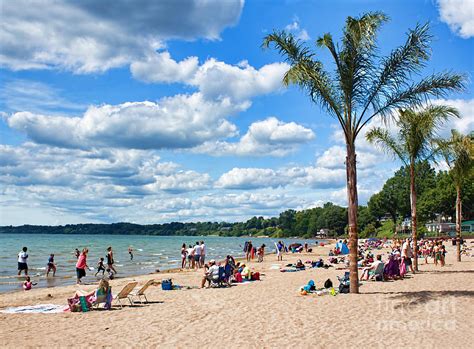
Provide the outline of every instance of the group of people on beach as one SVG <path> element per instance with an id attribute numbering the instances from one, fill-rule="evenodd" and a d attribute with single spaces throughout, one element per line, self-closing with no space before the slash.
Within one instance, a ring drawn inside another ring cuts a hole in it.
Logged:
<path id="1" fill-rule="evenodd" d="M 97 263 L 97 270 L 95 274 L 96 277 L 101 271 L 103 277 L 106 271 L 109 280 L 113 279 L 117 273 L 117 271 L 114 266 L 115 262 L 114 257 L 112 246 L 108 246 L 105 258 L 104 257 L 100 257 Z M 88 248 L 84 248 L 78 255 L 79 250 L 76 249 L 77 264 L 76 262 L 76 272 L 77 284 L 81 284 L 81 279 L 86 276 L 86 269 L 93 270 L 93 268 L 90 268 L 87 263 L 87 256 L 89 252 Z M 106 258 L 106 266 L 104 262 Z M 130 258 L 133 259 L 133 254 Z"/>
<path id="2" fill-rule="evenodd" d="M 205 263 L 206 253 L 206 246 L 204 241 L 197 241 L 194 245 L 190 244 L 188 246 L 184 243 L 182 244 L 181 251 L 181 268 L 183 269 L 187 267 L 187 269 L 198 269 L 204 267 Z"/>
<path id="3" fill-rule="evenodd" d="M 214 260 L 210 260 L 209 263 L 204 265 L 204 273 L 201 284 L 201 288 L 207 287 L 214 285 L 218 286 L 222 285 L 229 286 L 233 283 L 241 283 L 245 281 L 249 281 L 260 280 L 260 273 L 252 271 L 249 266 L 241 262 L 236 262 L 234 257 L 228 254 L 226 258 L 223 262 L 217 262 Z"/>
<path id="4" fill-rule="evenodd" d="M 106 271 L 108 279 L 113 279 L 117 271 L 114 265 L 115 264 L 113 251 L 111 246 L 108 246 L 105 258 L 103 257 L 99 258 L 97 265 L 96 277 L 101 272 L 104 278 Z M 77 259 L 75 267 L 76 267 L 76 280 L 79 285 L 81 282 L 82 278 L 86 276 L 86 269 L 93 270 L 87 263 L 87 257 L 89 252 L 88 248 L 83 248 L 81 252 L 76 247 L 74 254 Z M 25 245 L 18 254 L 18 276 L 20 276 L 23 272 L 26 277 L 22 287 L 26 290 L 30 290 L 35 283 L 31 282 L 31 278 L 28 274 L 28 249 Z M 52 272 L 52 277 L 56 276 L 57 267 L 55 263 L 55 257 L 54 253 L 50 253 L 46 266 L 46 277 L 49 277 L 50 272 Z M 133 250 L 130 246 L 128 250 L 131 260 L 133 260 Z"/>

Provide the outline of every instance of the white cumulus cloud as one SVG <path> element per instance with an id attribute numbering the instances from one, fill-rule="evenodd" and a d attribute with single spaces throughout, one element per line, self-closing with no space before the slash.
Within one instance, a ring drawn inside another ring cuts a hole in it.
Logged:
<path id="1" fill-rule="evenodd" d="M 270 117 L 264 120 L 255 122 L 250 125 L 248 131 L 239 141 L 234 143 L 225 141 L 207 142 L 193 149 L 194 152 L 200 153 L 204 153 L 216 156 L 232 155 L 245 156 L 284 156 L 296 151 L 299 146 L 312 140 L 315 138 L 314 132 L 310 129 L 304 127 L 293 122 L 286 123 L 281 121 L 274 117 Z"/>
<path id="2" fill-rule="evenodd" d="M 79 73 L 103 72 L 111 68 L 124 66 L 148 56 L 170 39 L 182 39 L 189 40 L 200 38 L 216 40 L 223 29 L 236 24 L 243 8 L 243 0 L 215 0 L 149 1 L 106 0 L 100 1 L 89 0 L 77 1 L 33 0 L 2 1 L 2 20 L 0 24 L 0 65 L 13 70 L 32 69 L 63 69 Z"/>
<path id="3" fill-rule="evenodd" d="M 474 36 L 474 0 L 438 0 L 438 4 L 440 13 L 440 17 L 443 22 L 447 23 L 452 31 L 463 38 L 469 38 Z"/>

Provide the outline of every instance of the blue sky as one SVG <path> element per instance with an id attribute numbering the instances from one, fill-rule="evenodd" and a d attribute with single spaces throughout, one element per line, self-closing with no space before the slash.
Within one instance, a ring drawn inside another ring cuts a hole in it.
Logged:
<path id="1" fill-rule="evenodd" d="M 472 0 L 296 1 L 183 0 L 179 1 L 101 1 L 83 0 L 68 2 L 43 0 L 3 2 L 0 29 L 0 225 L 53 224 L 126 221 L 140 223 L 210 220 L 239 221 L 255 216 L 273 216 L 288 208 L 301 209 L 317 206 L 329 201 L 346 205 L 344 149 L 338 125 L 295 87 L 284 88 L 280 80 L 288 67 L 274 50 L 261 50 L 262 38 L 276 29 L 286 29 L 312 47 L 316 38 L 329 31 L 338 39 L 347 16 L 356 16 L 368 11 L 382 11 L 391 18 L 379 34 L 380 53 L 385 55 L 404 42 L 406 32 L 418 23 L 430 22 L 433 36 L 432 57 L 422 73 L 427 74 L 449 70 L 465 73 L 469 79 L 466 91 L 433 102 L 451 104 L 459 109 L 463 117 L 446 124 L 441 133 L 446 135 L 452 127 L 466 133 L 474 129 L 473 68 L 474 4 Z M 358 141 L 359 175 L 359 197 L 362 205 L 401 164 L 368 145 L 362 135 Z M 320 59 L 331 69 L 328 53 L 317 49 Z"/>

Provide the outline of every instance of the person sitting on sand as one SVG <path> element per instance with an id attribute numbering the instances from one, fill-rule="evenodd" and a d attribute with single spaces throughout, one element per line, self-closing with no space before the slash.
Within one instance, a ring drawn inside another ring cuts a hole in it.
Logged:
<path id="1" fill-rule="evenodd" d="M 398 261 L 396 255 L 392 254 L 390 254 L 387 263 L 385 264 L 384 271 L 384 277 L 388 279 L 391 279 L 396 280 L 400 278 L 400 266 Z"/>
<path id="2" fill-rule="evenodd" d="M 305 269 L 305 265 L 303 263 L 301 259 L 298 259 L 296 264 L 295 267 L 295 268 L 299 270 L 303 270 Z"/>
<path id="3" fill-rule="evenodd" d="M 49 259 L 48 257 L 47 270 L 46 277 L 48 277 L 51 270 L 53 271 L 53 276 L 54 278 L 57 269 L 54 262 L 54 254 L 50 254 Z"/>
<path id="4" fill-rule="evenodd" d="M 84 297 L 85 301 L 85 305 L 89 311 L 96 302 L 105 302 L 104 309 L 110 309 L 112 301 L 112 294 L 107 280 L 101 279 L 98 285 L 97 289 L 89 293 L 86 293 L 80 290 L 76 291 L 73 297 L 68 299 L 68 304 L 71 311 L 73 312 L 82 311 L 82 305 L 80 301 L 80 297 Z"/>
<path id="5" fill-rule="evenodd" d="M 365 280 L 369 280 L 369 275 L 371 279 L 377 275 L 382 275 L 383 277 L 383 273 L 385 265 L 382 261 L 382 257 L 381 255 L 377 255 L 376 260 L 368 267 L 364 268 L 362 274 L 360 278 L 362 281 L 365 275 Z"/>
<path id="6" fill-rule="evenodd" d="M 209 287 L 212 281 L 217 281 L 219 278 L 219 266 L 217 266 L 215 260 L 211 260 L 209 263 L 209 267 L 208 268 L 206 264 L 204 268 L 205 270 L 204 276 L 201 283 L 201 288 L 204 288 L 207 280 Z"/>
<path id="7" fill-rule="evenodd" d="M 242 271 L 240 273 L 243 279 L 250 280 L 252 279 L 252 274 L 250 268 L 244 264 L 242 266 Z"/>

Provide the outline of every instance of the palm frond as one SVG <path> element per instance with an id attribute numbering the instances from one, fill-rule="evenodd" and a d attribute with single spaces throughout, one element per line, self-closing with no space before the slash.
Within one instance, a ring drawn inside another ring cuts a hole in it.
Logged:
<path id="1" fill-rule="evenodd" d="M 290 33 L 281 32 L 275 32 L 264 38 L 263 47 L 268 47 L 273 43 L 283 57 L 284 56 L 291 66 L 284 76 L 283 81 L 284 85 L 296 84 L 308 93 L 312 101 L 320 105 L 328 112 L 336 117 L 344 128 L 344 124 L 343 113 L 341 109 L 341 102 L 338 91 L 329 73 L 325 71 L 322 63 L 314 59 L 314 54 Z"/>
<path id="2" fill-rule="evenodd" d="M 422 69 L 430 56 L 429 45 L 432 37 L 429 33 L 429 24 L 418 25 L 413 29 L 408 32 L 407 39 L 404 45 L 396 49 L 386 58 L 382 59 L 381 68 L 378 73 L 372 76 L 372 86 L 367 90 L 366 99 L 360 118 L 363 118 L 370 105 L 374 105 L 374 109 L 381 109 L 376 107 L 384 102 L 381 102 L 388 96 L 404 88 L 412 74 L 416 73 Z"/>
<path id="3" fill-rule="evenodd" d="M 386 117 L 390 116 L 393 109 L 397 108 L 399 109 L 409 107 L 414 108 L 419 107 L 428 102 L 430 97 L 440 98 L 445 96 L 450 92 L 465 90 L 465 83 L 466 79 L 464 75 L 446 72 L 444 73 L 434 74 L 416 83 L 411 84 L 408 88 L 398 91 L 396 91 L 389 95 L 385 96 L 383 103 L 379 105 L 375 103 L 374 110 L 370 117 L 366 118 L 363 122 L 357 125 L 357 133 L 376 116 L 379 115 Z"/>
<path id="4" fill-rule="evenodd" d="M 366 139 L 371 143 L 375 145 L 379 148 L 386 153 L 390 154 L 399 158 L 406 165 L 408 165 L 408 159 L 406 154 L 404 151 L 403 144 L 398 143 L 396 138 L 391 135 L 388 130 L 379 127 L 375 127 L 366 132 Z"/>

